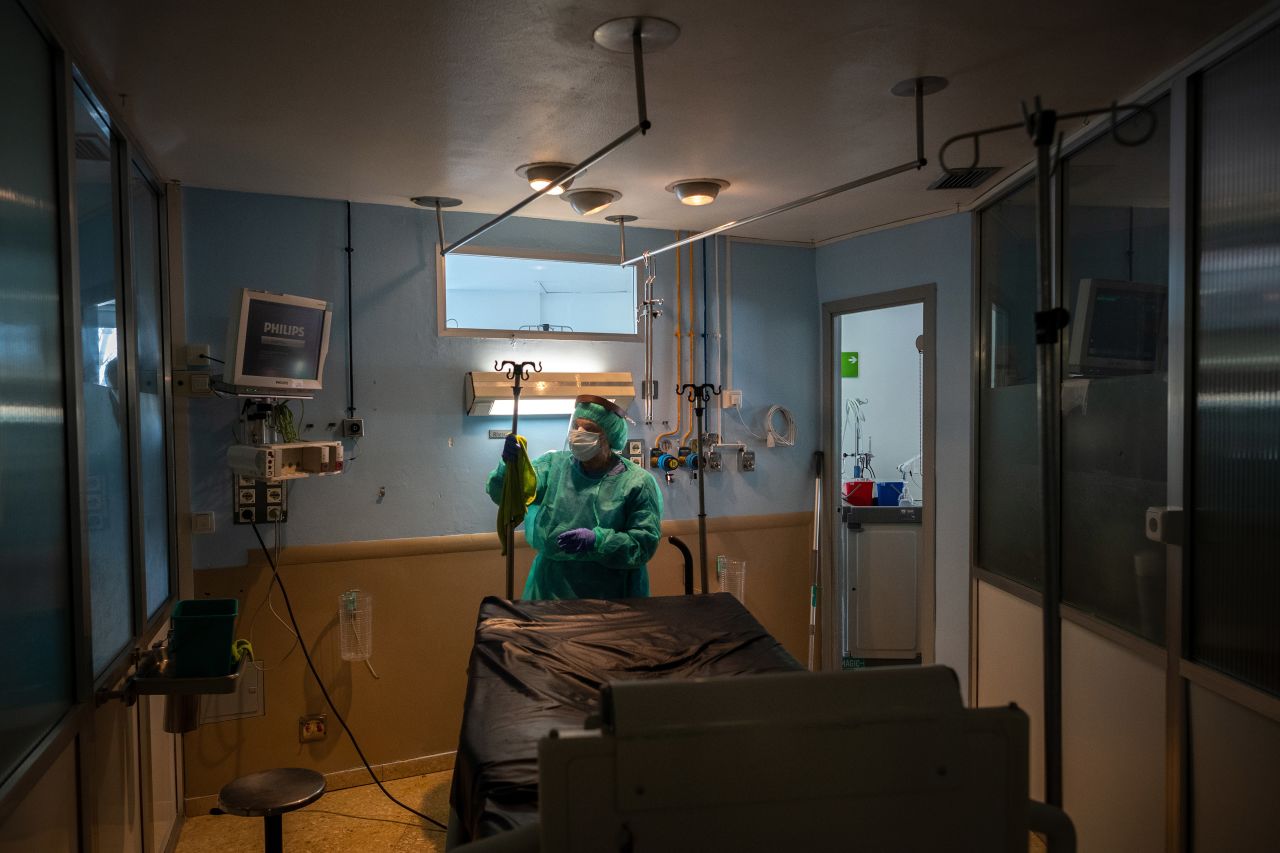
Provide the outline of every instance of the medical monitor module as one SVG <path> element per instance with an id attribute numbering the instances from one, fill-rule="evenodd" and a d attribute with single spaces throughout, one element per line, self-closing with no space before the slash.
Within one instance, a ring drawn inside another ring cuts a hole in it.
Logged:
<path id="1" fill-rule="evenodd" d="M 228 328 L 227 357 L 223 381 L 241 391 L 261 391 L 263 396 L 286 396 L 321 390 L 323 386 L 323 369 L 328 350 L 332 312 L 324 300 L 246 289 L 241 290 L 234 302 Z"/>
<path id="2" fill-rule="evenodd" d="M 1075 308 L 1071 320 L 1071 334 L 1067 369 L 1070 375 L 1089 377 L 1146 374 L 1154 372 L 1164 365 L 1167 342 L 1167 285 L 1100 279 L 1082 279 L 1078 287 Z"/>

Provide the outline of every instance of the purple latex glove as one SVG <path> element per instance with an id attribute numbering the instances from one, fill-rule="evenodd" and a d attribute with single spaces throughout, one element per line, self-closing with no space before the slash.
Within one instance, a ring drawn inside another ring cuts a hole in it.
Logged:
<path id="1" fill-rule="evenodd" d="M 581 553 L 589 550 L 595 545 L 596 535 L 593 530 L 586 528 L 578 528 L 561 533 L 556 540 L 559 548 L 566 553 Z"/>
<path id="2" fill-rule="evenodd" d="M 508 434 L 505 440 L 501 456 L 503 463 L 512 464 L 518 459 L 520 447 L 515 434 Z"/>

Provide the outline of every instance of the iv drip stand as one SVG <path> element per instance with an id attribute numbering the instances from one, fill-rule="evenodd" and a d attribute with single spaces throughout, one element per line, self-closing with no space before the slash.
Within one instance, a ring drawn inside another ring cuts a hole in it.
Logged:
<path id="1" fill-rule="evenodd" d="M 542 372 L 542 363 L 507 361 L 495 361 L 494 366 L 495 371 L 505 371 L 506 378 L 513 381 L 513 409 L 511 435 L 518 435 L 518 412 L 522 383 L 530 378 L 530 371 Z M 514 544 L 516 523 L 514 519 L 509 518 L 504 520 L 505 524 L 506 567 L 505 580 L 506 599 L 510 600 L 514 599 L 514 562 L 515 548 Z M 512 472 L 504 471 L 504 478 Z"/>
<path id="2" fill-rule="evenodd" d="M 703 418 L 706 404 L 713 395 L 717 396 L 721 395 L 721 388 L 708 383 L 686 384 L 677 389 L 677 394 L 694 404 L 698 437 L 697 466 L 699 502 L 699 512 L 698 516 L 699 530 L 700 583 L 703 594 L 709 593 L 707 559 L 705 497 L 705 435 L 703 429 Z"/>
<path id="3" fill-rule="evenodd" d="M 980 159 L 980 137 L 1015 129 L 1025 130 L 1036 149 L 1038 311 L 1034 314 L 1037 348 L 1037 396 L 1041 501 L 1041 538 L 1044 573 L 1043 608 L 1043 633 L 1045 802 L 1054 807 L 1062 807 L 1062 680 L 1060 608 L 1062 588 L 1061 540 L 1062 532 L 1060 483 L 1061 471 L 1061 394 L 1062 356 L 1059 333 L 1069 324 L 1069 312 L 1060 305 L 1061 295 L 1055 279 L 1052 208 L 1053 199 L 1052 182 L 1060 160 L 1062 137 L 1057 128 L 1060 121 L 1108 113 L 1111 117 L 1110 134 L 1119 145 L 1136 146 L 1145 143 L 1156 131 L 1156 116 L 1147 105 L 1113 103 L 1110 107 L 1060 114 L 1043 108 L 1038 96 L 1031 111 L 1023 104 L 1023 121 L 952 136 L 939 150 L 939 163 L 948 174 L 957 171 L 946 163 L 946 150 L 960 139 L 973 141 L 973 158 L 969 168 L 977 167 Z M 1120 112 L 1142 112 L 1150 122 L 1144 134 L 1128 139 L 1119 133 Z"/>

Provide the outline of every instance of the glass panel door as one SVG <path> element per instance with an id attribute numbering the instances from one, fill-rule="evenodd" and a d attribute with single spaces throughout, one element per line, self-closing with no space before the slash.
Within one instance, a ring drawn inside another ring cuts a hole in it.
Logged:
<path id="1" fill-rule="evenodd" d="M 0 782 L 4 781 L 72 703 L 73 665 L 66 451 L 66 426 L 55 136 L 55 103 L 51 50 L 17 3 L 0 3 L 0 94 L 6 107 L 0 126 L 0 543 L 0 586 L 6 598 L 0 629 L 6 647 L 5 664 L 0 669 Z"/>
<path id="2" fill-rule="evenodd" d="M 1146 538 L 1146 509 L 1166 503 L 1168 396 L 1169 112 L 1167 97 L 1152 107 L 1158 123 L 1154 136 L 1141 146 L 1123 146 L 1106 134 L 1067 158 L 1064 177 L 1063 290 L 1072 321 L 1065 334 L 1067 343 L 1062 394 L 1062 483 L 1063 601 L 1157 643 L 1164 643 L 1166 547 Z M 1139 136 L 1149 119 L 1138 115 L 1120 129 L 1127 136 Z"/>
<path id="3" fill-rule="evenodd" d="M 86 468 L 85 479 L 90 565 L 93 670 L 96 676 L 127 646 L 132 637 L 133 605 L 129 463 L 124 372 L 123 318 L 117 250 L 119 239 L 115 209 L 114 157 L 108 122 L 78 87 L 74 99 L 75 149 L 75 192 L 82 347 Z"/>
<path id="4" fill-rule="evenodd" d="M 138 410 L 141 496 L 147 619 L 151 618 L 169 597 L 170 588 L 169 514 L 167 433 L 164 400 L 164 372 L 163 303 L 161 293 L 159 195 L 136 165 L 131 165 L 129 182 L 130 225 L 132 241 L 133 302 L 136 328 L 136 371 Z"/>
<path id="5" fill-rule="evenodd" d="M 1193 463 L 1190 614 L 1192 658 L 1252 685 L 1280 695 L 1280 634 L 1276 621 L 1280 605 L 1280 396 L 1280 146 L 1280 109 L 1280 30 L 1274 30 L 1204 74 L 1202 90 L 1199 243 L 1199 278 L 1195 316 L 1195 407 Z"/>

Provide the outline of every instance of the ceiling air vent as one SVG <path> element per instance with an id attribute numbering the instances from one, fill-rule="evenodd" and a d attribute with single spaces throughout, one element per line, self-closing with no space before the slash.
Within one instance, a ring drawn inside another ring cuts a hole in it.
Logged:
<path id="1" fill-rule="evenodd" d="M 77 134 L 75 138 L 75 153 L 76 159 L 84 161 L 110 161 L 110 152 L 106 145 L 98 135 L 90 133 Z"/>
<path id="2" fill-rule="evenodd" d="M 949 190 L 970 189 L 978 186 L 1000 171 L 1001 167 L 977 167 L 979 168 L 958 169 L 950 173 L 945 172 L 928 187 L 929 190 Z"/>

